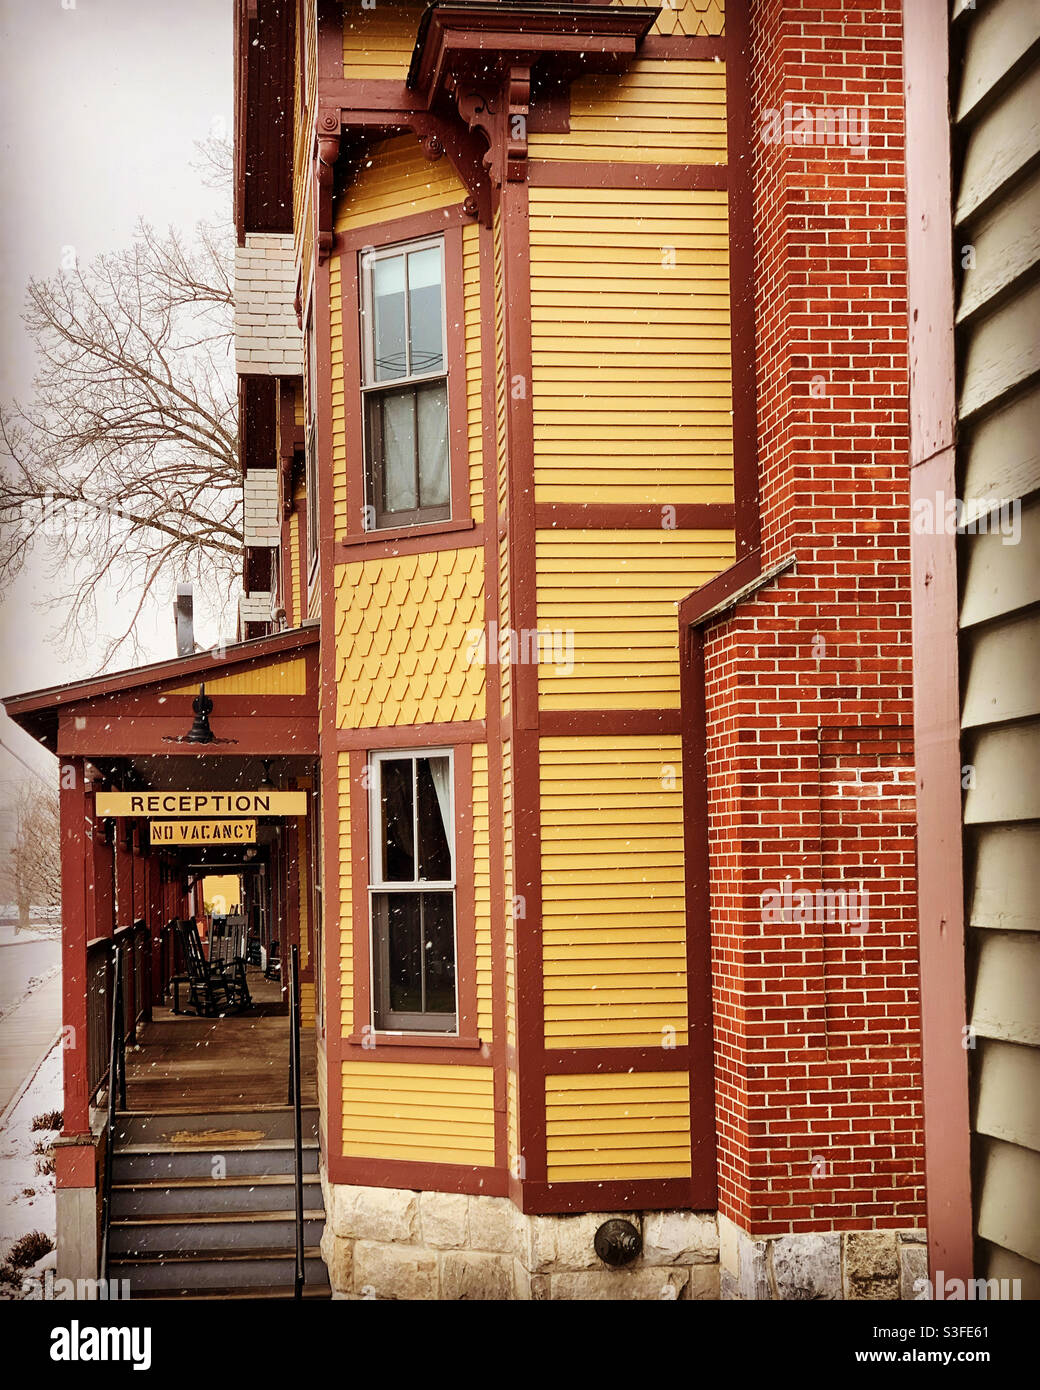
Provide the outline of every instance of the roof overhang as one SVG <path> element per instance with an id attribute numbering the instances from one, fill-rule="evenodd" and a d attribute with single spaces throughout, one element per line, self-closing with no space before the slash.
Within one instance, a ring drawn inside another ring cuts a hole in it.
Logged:
<path id="1" fill-rule="evenodd" d="M 215 754 L 315 756 L 317 749 L 318 659 L 319 633 L 316 624 L 204 652 L 2 699 L 6 712 L 16 723 L 52 753 L 96 758 Z M 192 700 L 204 681 L 214 701 L 212 729 L 222 742 L 200 746 L 177 741 L 193 720 Z"/>
<path id="2" fill-rule="evenodd" d="M 506 76 L 512 67 L 536 68 L 566 82 L 581 74 L 622 71 L 630 64 L 661 11 L 657 8 L 570 3 L 541 4 L 526 0 L 505 0 L 491 5 L 484 0 L 447 0 L 431 5 L 422 15 L 406 85 L 423 96 L 431 110 L 442 96 L 451 96 L 459 83 Z"/>

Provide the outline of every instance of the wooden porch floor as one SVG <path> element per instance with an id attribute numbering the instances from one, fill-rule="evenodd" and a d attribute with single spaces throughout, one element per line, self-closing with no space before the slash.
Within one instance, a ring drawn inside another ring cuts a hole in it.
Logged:
<path id="1" fill-rule="evenodd" d="M 126 1051 L 127 1107 L 130 1111 L 164 1113 L 231 1111 L 266 1105 L 287 1104 L 289 1027 L 279 982 L 265 981 L 260 970 L 248 969 L 252 1009 L 216 1019 L 174 1014 L 171 1007 L 154 1007 L 152 1021 L 138 1028 L 138 1049 Z M 301 1030 L 302 1092 L 304 1105 L 317 1104 L 314 1033 L 309 1028 Z"/>

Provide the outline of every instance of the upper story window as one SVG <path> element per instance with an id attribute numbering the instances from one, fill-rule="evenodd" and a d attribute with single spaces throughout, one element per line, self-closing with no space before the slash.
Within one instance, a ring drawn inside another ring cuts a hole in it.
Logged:
<path id="1" fill-rule="evenodd" d="M 366 450 L 366 498 L 375 529 L 447 520 L 451 515 L 443 237 L 438 236 L 363 253 L 361 260 L 362 370 Z"/>
<path id="2" fill-rule="evenodd" d="M 373 1019 L 376 1029 L 454 1033 L 457 1025 L 455 921 L 455 876 L 453 762 L 451 751 L 380 752 L 370 755 L 371 858 L 370 862 L 373 958 Z"/>

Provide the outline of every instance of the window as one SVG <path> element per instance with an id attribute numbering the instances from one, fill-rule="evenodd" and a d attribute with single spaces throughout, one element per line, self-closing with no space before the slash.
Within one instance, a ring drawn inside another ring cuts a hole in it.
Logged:
<path id="1" fill-rule="evenodd" d="M 370 755 L 371 828 L 371 917 L 373 952 L 373 1020 L 376 1028 L 386 1031 L 419 1031 L 453 1033 L 457 1031 L 455 916 L 456 897 L 453 788 L 453 759 L 450 752 L 402 753 L 394 751 Z"/>
<path id="2" fill-rule="evenodd" d="M 366 448 L 366 500 L 375 529 L 444 520 L 451 517 L 443 237 L 434 237 L 412 243 L 361 253 L 362 375 Z"/>
<path id="3" fill-rule="evenodd" d="M 308 578 L 312 575 L 317 559 L 318 549 L 318 503 L 316 429 L 316 345 L 313 303 L 308 313 L 305 341 L 305 476 L 306 498 L 306 541 L 308 565 Z M 306 606 L 301 594 L 301 621 Z"/>

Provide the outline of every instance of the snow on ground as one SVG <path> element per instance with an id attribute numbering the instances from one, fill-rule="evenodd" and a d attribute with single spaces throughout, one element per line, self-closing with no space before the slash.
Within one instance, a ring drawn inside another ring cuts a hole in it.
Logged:
<path id="1" fill-rule="evenodd" d="M 60 1110 L 62 1103 L 62 1055 L 60 1041 L 47 1054 L 24 1092 L 11 1108 L 0 1130 L 0 1264 L 4 1263 L 14 1242 L 30 1232 L 39 1231 L 55 1241 L 55 1182 L 53 1173 L 39 1174 L 36 1161 L 45 1162 L 45 1157 L 34 1152 L 36 1145 L 49 1146 L 57 1136 L 57 1131 L 34 1131 L 31 1126 L 35 1117 Z M 0 1299 L 23 1297 L 20 1288 L 0 1283 Z M 34 1276 L 54 1262 L 53 1250 L 32 1269 Z"/>
<path id="2" fill-rule="evenodd" d="M 11 927 L 0 926 L 0 1017 L 7 1015 L 23 1001 L 36 983 L 53 974 L 60 966 L 61 953 L 60 932 L 46 928 L 18 931 Z"/>

